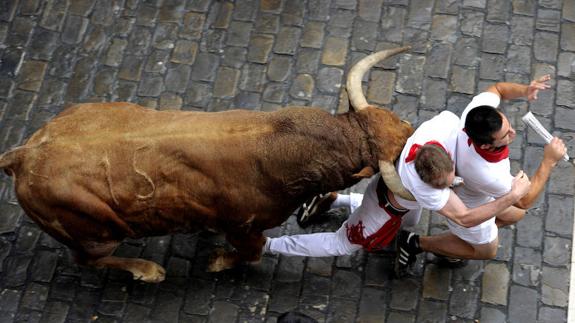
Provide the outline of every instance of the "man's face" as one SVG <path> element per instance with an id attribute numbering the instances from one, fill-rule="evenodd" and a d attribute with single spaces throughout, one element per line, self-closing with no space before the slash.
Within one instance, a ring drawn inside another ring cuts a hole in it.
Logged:
<path id="1" fill-rule="evenodd" d="M 512 143 L 516 136 L 516 132 L 514 128 L 510 124 L 508 120 L 504 115 L 500 113 L 502 120 L 502 125 L 499 131 L 495 132 L 493 135 L 494 142 L 490 146 L 494 148 L 498 148 L 501 147 L 506 146 Z"/>

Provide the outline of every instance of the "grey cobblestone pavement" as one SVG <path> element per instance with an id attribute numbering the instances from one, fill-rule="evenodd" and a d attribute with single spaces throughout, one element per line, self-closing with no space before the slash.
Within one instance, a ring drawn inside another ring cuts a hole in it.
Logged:
<path id="1" fill-rule="evenodd" d="M 5 0 L 0 1 L 0 152 L 18 144 L 71 102 L 128 101 L 157 109 L 218 111 L 236 108 L 270 111 L 289 105 L 317 106 L 334 113 L 347 111 L 346 100 L 339 99 L 347 71 L 355 61 L 376 50 L 411 44 L 413 51 L 378 65 L 365 80 L 368 101 L 388 107 L 416 125 L 445 109 L 460 113 L 473 95 L 495 81 L 528 82 L 534 76 L 551 73 L 553 87 L 532 104 L 520 99 L 503 105 L 519 135 L 511 147 L 512 167 L 533 174 L 542 156 L 542 141 L 522 124 L 519 117 L 531 109 L 548 129 L 564 138 L 571 153 L 575 151 L 575 0 L 241 0 L 231 1 L 183 0 Z M 464 269 L 440 269 L 430 256 L 420 256 L 412 276 L 398 281 L 391 277 L 393 253 L 360 254 L 339 258 L 265 257 L 259 265 L 244 266 L 218 274 L 204 272 L 210 250 L 225 242 L 219 237 L 204 233 L 158 237 L 124 242 L 116 253 L 155 260 L 167 268 L 167 281 L 156 285 L 133 281 L 128 273 L 78 267 L 70 259 L 68 250 L 37 228 L 24 214 L 16 202 L 10 177 L 0 176 L 0 322 L 275 322 L 278 314 L 295 309 L 324 322 L 567 322 L 575 186 L 572 166 L 564 162 L 555 169 L 543 197 L 519 224 L 500 231 L 500 248 L 495 261 L 473 261 Z M 337 229 L 348 213 L 344 210 L 331 211 L 330 222 L 301 230 L 292 216 L 282 227 L 271 230 L 270 235 Z M 422 233 L 437 233 L 447 228 L 443 219 L 427 212 L 416 229 Z M 365 182 L 350 189 L 361 192 Z"/>

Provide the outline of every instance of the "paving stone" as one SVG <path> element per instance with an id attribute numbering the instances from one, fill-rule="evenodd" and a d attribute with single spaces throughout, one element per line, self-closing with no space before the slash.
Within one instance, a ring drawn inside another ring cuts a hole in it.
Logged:
<path id="1" fill-rule="evenodd" d="M 413 53 L 426 54 L 428 49 L 430 46 L 430 37 L 428 32 L 413 28 L 409 28 L 404 30 L 404 39 L 403 43 L 407 44 L 411 44 L 412 47 L 411 50 Z"/>
<path id="2" fill-rule="evenodd" d="M 252 24 L 247 22 L 232 21 L 230 25 L 228 32 L 227 41 L 227 45 L 242 47 L 247 47 L 249 43 L 250 39 L 250 35 L 252 28 Z"/>
<path id="3" fill-rule="evenodd" d="M 355 10 L 357 6 L 357 0 L 345 1 L 347 0 L 335 0 L 333 4 L 334 7 L 344 9 L 351 10 Z"/>
<path id="4" fill-rule="evenodd" d="M 511 2 L 507 1 L 488 0 L 487 7 L 487 15 L 486 20 L 490 22 L 499 23 L 509 23 L 509 14 L 511 7 Z"/>
<path id="5" fill-rule="evenodd" d="M 303 47 L 321 48 L 323 40 L 325 33 L 324 28 L 325 30 L 325 23 L 312 21 L 312 22 L 307 23 L 304 27 L 300 45 Z"/>
<path id="6" fill-rule="evenodd" d="M 475 80 L 476 70 L 472 69 L 464 68 L 456 66 L 453 66 L 452 75 L 449 86 L 451 91 L 460 93 L 469 94 L 474 94 L 475 88 Z"/>
<path id="7" fill-rule="evenodd" d="M 451 275 L 451 271 L 440 268 L 434 264 L 428 264 L 425 269 L 423 281 L 423 294 L 422 294 L 424 298 L 430 298 L 438 300 L 448 300 L 449 294 L 449 289 L 445 287 L 450 285 Z"/>
<path id="8" fill-rule="evenodd" d="M 481 301 L 487 303 L 498 305 L 507 305 L 507 294 L 509 286 L 510 274 L 506 264 L 491 262 L 485 266 L 485 270 L 482 281 L 482 290 Z"/>
<path id="9" fill-rule="evenodd" d="M 564 163 L 560 163 L 555 169 L 552 173 L 549 180 L 548 192 L 558 194 L 575 194 L 575 188 L 572 183 L 569 182 L 568 178 L 570 169 L 567 168 L 572 166 Z"/>
<path id="10" fill-rule="evenodd" d="M 339 89 L 341 88 L 343 80 L 343 70 L 338 68 L 326 67 L 320 69 L 317 76 L 317 88 L 318 90 L 326 93 L 335 94 L 339 93 Z"/>
<path id="11" fill-rule="evenodd" d="M 199 13 L 193 12 L 188 12 L 184 17 L 183 26 L 179 33 L 180 37 L 187 39 L 195 40 L 196 39 L 200 39 L 201 34 L 204 27 L 205 19 L 205 15 Z"/>
<path id="12" fill-rule="evenodd" d="M 119 12 L 120 4 L 115 1 L 105 0 L 97 0 L 92 13 L 91 18 L 91 23 L 93 24 L 105 26 L 111 26 L 114 22 L 115 18 Z"/>
<path id="13" fill-rule="evenodd" d="M 565 52 L 567 53 L 560 53 L 558 62 L 557 73 L 560 76 L 567 77 L 571 77 L 575 76 L 575 54 L 573 53 Z"/>
<path id="14" fill-rule="evenodd" d="M 513 271 L 513 282 L 526 286 L 536 286 L 540 283 L 541 269 L 541 255 L 539 251 L 529 248 L 515 247 L 515 253 Z"/>
<path id="15" fill-rule="evenodd" d="M 300 287 L 299 284 L 289 283 L 274 282 L 272 289 L 268 310 L 275 312 L 282 313 L 293 310 L 297 305 Z"/>
<path id="16" fill-rule="evenodd" d="M 243 68 L 241 74 L 241 78 L 239 82 L 239 88 L 244 91 L 261 92 L 264 88 L 266 72 L 265 70 L 265 66 L 257 64 L 246 64 Z"/>
<path id="17" fill-rule="evenodd" d="M 308 17 L 313 20 L 324 21 L 329 20 L 330 16 L 330 8 L 331 0 L 310 0 L 308 4 Z"/>
<path id="18" fill-rule="evenodd" d="M 49 251 L 42 250 L 37 252 L 35 257 L 34 257 L 30 271 L 30 276 L 33 281 L 48 283 L 52 280 L 57 265 L 58 259 L 58 255 Z"/>
<path id="19" fill-rule="evenodd" d="M 183 302 L 182 297 L 176 295 L 171 293 L 163 292 L 158 295 L 156 300 L 155 305 L 150 314 L 150 318 L 153 320 L 164 320 L 168 322 L 177 322 L 179 317 L 179 310 Z M 225 322 L 224 320 L 219 322 Z"/>
<path id="20" fill-rule="evenodd" d="M 36 60 L 50 60 L 53 56 L 54 50 L 55 52 L 58 47 L 59 34 L 55 32 L 42 28 L 35 28 L 33 32 L 28 50 L 30 56 L 29 57 Z"/>
<path id="21" fill-rule="evenodd" d="M 372 22 L 360 20 L 358 20 L 355 25 L 352 33 L 351 46 L 352 50 L 365 51 L 373 51 L 375 47 L 377 38 L 378 25 L 376 22 Z"/>
<path id="22" fill-rule="evenodd" d="M 274 48 L 274 52 L 281 54 L 286 54 L 291 55 L 295 54 L 296 49 L 300 40 L 301 34 L 301 29 L 293 27 L 282 27 L 277 35 L 277 39 Z"/>
<path id="23" fill-rule="evenodd" d="M 19 49 L 8 49 L 3 54 L 0 66 L 0 75 L 11 77 L 15 76 L 19 71 L 21 65 L 24 59 L 24 52 Z"/>
<path id="24" fill-rule="evenodd" d="M 127 304 L 127 305 L 124 316 L 124 321 L 127 322 L 145 322 L 148 318 L 151 311 L 149 308 L 140 305 L 134 304 Z"/>
<path id="25" fill-rule="evenodd" d="M 447 83 L 442 80 L 437 80 L 426 78 L 423 83 L 423 89 L 421 97 L 421 103 L 423 107 L 433 110 L 439 111 L 444 110 L 446 102 L 446 98 L 445 93 L 447 93 Z"/>
<path id="26" fill-rule="evenodd" d="M 418 297 L 420 291 L 420 287 L 418 282 L 413 279 L 403 279 L 402 281 L 394 280 L 392 283 L 391 299 L 390 304 L 390 308 L 398 310 L 408 311 L 416 309 Z"/>
<path id="27" fill-rule="evenodd" d="M 113 26 L 114 30 L 113 35 L 118 36 L 127 37 L 131 32 L 135 23 L 135 19 L 133 18 L 124 17 L 117 20 L 115 24 Z"/>
<path id="28" fill-rule="evenodd" d="M 560 28 L 561 12 L 554 10 L 546 10 L 542 9 L 537 11 L 536 29 L 554 32 L 559 32 Z"/>
<path id="29" fill-rule="evenodd" d="M 3 288 L 0 294 L 0 304 L 3 312 L 9 312 L 13 313 L 17 311 L 20 300 L 22 296 L 22 292 L 18 290 L 8 289 Z"/>
<path id="30" fill-rule="evenodd" d="M 431 23 L 431 15 L 433 8 L 434 1 L 426 0 L 418 1 L 417 5 L 413 4 L 411 5 L 407 19 L 406 26 L 409 27 L 424 30 L 429 30 Z"/>
<path id="31" fill-rule="evenodd" d="M 547 305 L 564 307 L 568 305 L 569 292 L 568 291 L 568 284 L 564 283 L 568 281 L 569 271 L 565 268 L 555 268 L 543 266 L 542 274 L 541 297 L 542 302 Z"/>
<path id="32" fill-rule="evenodd" d="M 563 3 L 562 15 L 563 19 L 573 22 L 575 22 L 575 3 L 567 1 Z"/>
<path id="33" fill-rule="evenodd" d="M 14 94 L 11 103 L 8 107 L 6 113 L 10 119 L 15 120 L 29 121 L 31 118 L 33 108 L 37 99 L 37 95 L 33 93 L 18 90 L 14 92 Z"/>
<path id="34" fill-rule="evenodd" d="M 227 29 L 229 27 L 234 7 L 234 4 L 229 2 L 223 2 L 218 4 L 219 5 L 219 9 L 217 13 L 217 16 L 215 20 L 211 25 L 215 28 Z"/>
<path id="35" fill-rule="evenodd" d="M 220 301 L 216 301 L 213 305 L 212 309 L 210 313 L 210 322 L 231 322 L 235 321 L 238 315 L 239 310 L 238 306 L 228 302 Z"/>
<path id="36" fill-rule="evenodd" d="M 185 101 L 185 105 L 191 105 L 195 107 L 203 108 L 207 108 L 212 98 L 212 94 L 213 92 L 211 87 L 209 84 L 197 82 L 191 82 L 187 92 L 186 100 Z"/>
<path id="37" fill-rule="evenodd" d="M 303 271 L 305 257 L 286 257 L 280 256 L 280 262 L 279 260 L 278 270 L 276 274 L 276 281 L 285 282 L 296 282 L 301 280 Z"/>
<path id="38" fill-rule="evenodd" d="M 565 310 L 561 309 L 546 307 L 541 307 L 539 310 L 538 319 L 537 323 L 538 322 L 566 322 L 567 320 L 567 314 Z"/>
<path id="39" fill-rule="evenodd" d="M 153 35 L 151 44 L 154 48 L 159 49 L 167 50 L 171 49 L 175 47 L 175 43 L 177 39 L 178 29 L 178 24 L 171 24 L 165 23 L 167 24 L 159 24 L 156 28 Z"/>
<path id="40" fill-rule="evenodd" d="M 512 1 L 513 13 L 518 14 L 526 15 L 528 16 L 532 16 L 535 14 L 536 6 L 536 1 L 534 0 L 514 0 Z"/>
<path id="41" fill-rule="evenodd" d="M 158 9 L 152 6 L 147 5 L 143 5 L 138 8 L 138 12 L 136 16 L 136 25 L 141 26 L 150 27 L 154 27 L 157 22 Z"/>
<path id="42" fill-rule="evenodd" d="M 222 67 L 218 70 L 214 86 L 214 97 L 229 98 L 235 96 L 237 87 L 239 80 L 240 76 L 240 72 L 239 70 L 226 67 Z"/>
<path id="43" fill-rule="evenodd" d="M 503 79 L 505 68 L 506 59 L 504 56 L 500 55 L 483 53 L 481 57 L 480 74 L 480 78 L 482 79 L 499 80 Z"/>
<path id="44" fill-rule="evenodd" d="M 47 63 L 40 61 L 25 61 L 22 65 L 18 74 L 16 81 L 19 89 L 37 92 L 39 91 L 47 68 Z"/>
<path id="45" fill-rule="evenodd" d="M 258 17 L 255 22 L 255 32 L 262 33 L 267 33 L 274 34 L 279 31 L 279 27 L 280 17 L 276 15 L 261 13 Z"/>
<path id="46" fill-rule="evenodd" d="M 328 296 L 321 296 L 313 295 L 311 296 L 303 296 L 299 299 L 301 304 L 298 309 L 300 312 L 311 317 L 316 320 L 325 321 L 325 313 L 328 308 Z"/>
<path id="47" fill-rule="evenodd" d="M 268 66 L 267 73 L 268 78 L 272 81 L 279 81 L 277 82 L 285 81 L 291 73 L 292 65 L 293 65 L 291 57 L 287 56 L 274 55 L 271 59 Z"/>
<path id="48" fill-rule="evenodd" d="M 551 33 L 547 33 L 539 32 L 535 34 L 534 43 L 534 55 L 537 60 L 551 62 L 555 62 L 557 58 L 557 50 L 559 42 L 559 38 L 558 35 Z"/>
<path id="49" fill-rule="evenodd" d="M 37 283 L 33 283 L 28 285 L 24 294 L 21 301 L 21 307 L 23 308 L 42 311 L 45 305 L 48 298 L 48 291 L 49 291 L 48 287 Z"/>
<path id="50" fill-rule="evenodd" d="M 310 274 L 306 274 L 302 282 L 302 290 L 301 292 L 302 296 L 310 296 L 314 295 L 325 296 L 329 296 L 330 290 L 331 278 L 327 277 Z M 352 277 L 353 283 L 350 282 L 350 285 L 356 284 L 356 277 Z M 338 281 L 334 281 L 334 285 L 342 279 L 341 273 Z M 352 286 L 352 288 L 356 288 L 356 286 Z"/>
<path id="51" fill-rule="evenodd" d="M 546 236 L 544 240 L 544 244 L 543 257 L 544 262 L 553 266 L 564 266 L 568 265 L 570 257 L 570 240 L 562 238 Z"/>
<path id="52" fill-rule="evenodd" d="M 136 94 L 137 90 L 137 84 L 136 84 L 132 82 L 118 81 L 118 84 L 116 88 L 115 94 L 113 97 L 114 100 L 121 101 L 132 101 Z"/>
<path id="53" fill-rule="evenodd" d="M 323 64 L 335 66 L 341 66 L 345 65 L 347 55 L 348 45 L 348 41 L 345 39 L 333 37 L 328 37 L 323 51 L 321 60 Z M 307 53 L 312 53 L 311 51 Z"/>
<path id="54" fill-rule="evenodd" d="M 530 47 L 511 45 L 509 48 L 507 55 L 507 72 L 516 73 L 520 73 L 529 74 L 530 66 L 531 64 Z"/>
<path id="55" fill-rule="evenodd" d="M 533 43 L 533 39 L 534 19 L 531 17 L 513 16 L 511 23 L 511 33 L 510 37 L 513 44 L 520 45 L 530 45 Z"/>
<path id="56" fill-rule="evenodd" d="M 459 1 L 455 0 L 439 0 L 436 4 L 435 9 L 435 13 L 444 14 L 448 14 L 457 15 L 459 12 Z"/>
<path id="57" fill-rule="evenodd" d="M 571 235 L 572 233 L 571 227 L 573 223 L 572 211 L 573 199 L 574 198 L 549 194 L 548 197 L 548 206 L 549 204 L 547 215 L 545 219 L 545 228 L 547 231 L 562 235 Z"/>
<path id="58" fill-rule="evenodd" d="M 307 100 L 311 99 L 315 85 L 314 79 L 311 75 L 307 74 L 300 74 L 296 76 L 296 77 L 291 87 L 289 92 L 292 97 L 300 99 Z"/>
<path id="59" fill-rule="evenodd" d="M 527 322 L 531 321 L 536 317 L 537 313 L 537 291 L 525 287 L 512 285 L 509 300 L 509 315 L 508 320 L 514 322 Z"/>
<path id="60" fill-rule="evenodd" d="M 480 290 L 479 288 L 473 285 L 463 282 L 457 282 L 453 287 L 451 298 L 449 304 L 449 314 L 468 319 L 473 319 L 477 310 Z"/>
<path id="61" fill-rule="evenodd" d="M 15 249 L 18 253 L 23 254 L 28 254 L 32 253 L 34 248 L 35 248 L 38 241 L 40 235 L 40 231 L 37 227 L 33 226 L 22 226 L 19 231 L 17 236 L 17 240 L 15 245 Z"/>
<path id="62" fill-rule="evenodd" d="M 143 27 L 137 26 L 131 34 L 128 40 L 128 44 L 126 52 L 130 54 L 139 56 L 148 54 L 148 51 L 150 46 L 152 35 L 149 29 Z"/>
<path id="63" fill-rule="evenodd" d="M 164 83 L 162 77 L 147 75 L 141 80 L 139 87 L 138 92 L 137 92 L 139 96 L 150 97 L 155 97 L 159 96 L 164 89 Z"/>
<path id="64" fill-rule="evenodd" d="M 407 14 L 407 9 L 400 7 L 384 6 L 382 12 L 381 26 L 381 30 L 380 37 L 383 37 L 384 40 L 391 42 L 401 42 L 403 37 L 402 32 L 403 23 Z"/>
<path id="65" fill-rule="evenodd" d="M 370 79 L 368 84 L 367 97 L 367 101 L 380 105 L 384 105 L 392 103 L 392 98 L 395 82 L 396 77 L 395 73 L 391 72 L 384 71 L 378 70 L 373 70 L 370 74 Z"/>
<path id="66" fill-rule="evenodd" d="M 257 7 L 260 1 L 254 0 L 241 0 L 237 1 L 233 11 L 233 17 L 235 20 L 246 21 L 254 21 L 257 11 Z"/>
<path id="67" fill-rule="evenodd" d="M 443 42 L 455 43 L 456 39 L 456 29 L 458 20 L 456 16 L 446 15 L 434 15 L 431 28 L 431 39 Z"/>
<path id="68" fill-rule="evenodd" d="M 241 68 L 246 61 L 247 53 L 247 49 L 239 47 L 227 47 L 224 51 L 222 65 L 234 68 Z"/>
<path id="69" fill-rule="evenodd" d="M 113 38 L 112 42 L 107 51 L 104 63 L 106 65 L 114 67 L 119 67 L 122 61 L 124 52 L 126 48 L 128 43 L 125 39 L 117 38 Z"/>
<path id="70" fill-rule="evenodd" d="M 334 299 L 330 301 L 330 307 L 329 312 L 327 318 L 330 322 L 348 322 L 353 321 L 356 315 L 357 307 L 356 302 L 348 300 L 338 299 Z"/>
<path id="71" fill-rule="evenodd" d="M 170 91 L 178 93 L 184 93 L 187 87 L 187 83 L 190 77 L 192 70 L 189 65 L 180 64 L 176 65 L 174 63 L 173 67 L 168 70 L 165 81 L 165 87 Z"/>
<path id="72" fill-rule="evenodd" d="M 509 28 L 507 25 L 503 25 L 485 24 L 484 28 L 482 40 L 482 51 L 486 52 L 498 54 L 504 54 L 507 47 L 507 40 L 509 37 Z"/>
<path id="73" fill-rule="evenodd" d="M 464 7 L 479 8 L 485 8 L 486 6 L 486 0 L 463 0 L 463 5 Z"/>
<path id="74" fill-rule="evenodd" d="M 271 82 L 267 84 L 263 93 L 263 99 L 267 101 L 278 103 L 283 103 L 287 93 L 287 85 L 284 83 L 271 83 Z"/>
<path id="75" fill-rule="evenodd" d="M 571 51 L 575 51 L 575 23 L 563 23 L 561 27 L 561 35 L 560 44 L 562 49 L 564 50 Z"/>
<path id="76" fill-rule="evenodd" d="M 573 89 L 571 81 L 563 80 L 559 80 L 557 84 L 557 104 L 566 106 L 571 108 L 575 108 L 575 90 Z M 569 125 L 565 124 L 566 125 L 560 124 L 562 126 L 568 129 L 572 129 Z"/>
<path id="77" fill-rule="evenodd" d="M 399 312 L 390 312 L 390 313 L 386 322 L 408 323 L 415 323 L 415 316 L 411 314 Z"/>
<path id="78" fill-rule="evenodd" d="M 425 75 L 428 76 L 441 78 L 445 78 L 448 76 L 449 66 L 453 52 L 453 48 L 451 44 L 437 43 L 432 46 L 429 54 L 426 58 L 425 71 Z"/>
<path id="79" fill-rule="evenodd" d="M 358 16 L 362 19 L 366 21 L 379 22 L 380 18 L 383 0 L 360 0 L 358 4 Z"/>
<path id="80" fill-rule="evenodd" d="M 159 108 L 159 110 L 181 110 L 183 103 L 183 99 L 180 95 L 173 93 L 168 92 L 164 92 L 160 97 Z"/>
<path id="81" fill-rule="evenodd" d="M 429 323 L 438 322 L 436 323 L 443 322 L 447 322 L 447 305 L 444 303 L 435 302 L 431 301 L 423 300 L 420 305 L 418 313 L 418 322 L 424 322 Z"/>
<path id="82" fill-rule="evenodd" d="M 196 57 L 195 62 L 193 66 L 192 80 L 208 81 L 212 81 L 216 78 L 216 73 L 219 63 L 219 57 L 213 54 L 200 52 Z"/>
<path id="83" fill-rule="evenodd" d="M 556 9 L 561 9 L 562 3 L 562 1 L 560 0 L 541 0 L 540 3 L 541 6 L 545 8 Z"/>
<path id="84" fill-rule="evenodd" d="M 58 47 L 54 53 L 48 69 L 49 74 L 53 76 L 60 77 L 69 77 L 72 75 L 74 66 L 76 62 L 76 50 L 66 45 L 61 45 L 63 46 Z"/>
<path id="85" fill-rule="evenodd" d="M 479 63 L 479 46 L 476 39 L 472 38 L 461 38 L 456 42 L 454 50 L 454 63 L 458 65 L 476 67 Z"/>
<path id="86" fill-rule="evenodd" d="M 386 299 L 387 299 L 385 291 L 379 289 L 371 288 L 363 288 L 358 312 L 357 319 L 362 322 L 381 322 L 385 320 L 386 312 L 386 307 L 381 305 L 386 304 Z"/>
<path id="87" fill-rule="evenodd" d="M 27 272 L 32 258 L 29 256 L 14 256 L 8 257 L 5 261 L 5 267 L 6 273 L 5 278 L 5 282 L 4 286 L 9 287 L 16 287 L 24 285 L 26 281 L 27 276 Z"/>
<path id="88" fill-rule="evenodd" d="M 350 299 L 354 299 L 358 300 L 360 296 L 361 290 L 361 276 L 356 273 L 342 270 L 336 270 L 333 276 L 332 280 L 331 293 L 332 297 L 336 297 Z"/>
<path id="89" fill-rule="evenodd" d="M 68 1 L 64 0 L 55 0 L 57 1 L 48 2 L 45 7 L 43 11 L 42 17 L 40 20 L 39 25 L 46 29 L 59 32 L 60 31 L 65 20 L 64 17 L 66 13 L 68 6 Z"/>
<path id="90" fill-rule="evenodd" d="M 506 323 L 506 315 L 501 311 L 499 309 L 483 306 L 481 309 L 480 318 L 479 322 L 501 323 Z"/>
<path id="91" fill-rule="evenodd" d="M 400 62 L 400 66 L 398 74 L 398 79 L 396 89 L 398 92 L 406 94 L 412 94 L 419 95 L 421 91 L 421 88 L 423 76 L 423 69 L 425 62 L 425 57 L 407 54 L 401 56 Z"/>
<path id="92" fill-rule="evenodd" d="M 189 9 L 193 11 L 204 12 L 208 11 L 209 5 L 210 7 L 211 1 L 209 0 L 193 0 L 186 3 L 186 9 Z"/>
<path id="93" fill-rule="evenodd" d="M 337 10 L 333 15 L 332 19 L 329 20 L 327 29 L 328 31 L 328 35 L 338 37 L 344 38 L 348 38 L 351 34 L 352 30 L 352 26 L 354 21 L 355 16 L 353 11 L 345 10 Z"/>
<path id="94" fill-rule="evenodd" d="M 251 62 L 260 63 L 262 64 L 267 63 L 274 41 L 274 37 L 270 35 L 261 34 L 252 35 L 249 46 L 248 53 L 248 60 Z"/>
<path id="95" fill-rule="evenodd" d="M 98 26 L 94 28 L 91 28 L 87 34 L 83 43 L 83 52 L 88 54 L 97 55 L 108 45 L 109 41 L 103 26 Z"/>
<path id="96" fill-rule="evenodd" d="M 115 81 L 117 74 L 117 70 L 109 68 L 105 68 L 96 73 L 94 80 L 94 85 L 93 92 L 95 95 L 104 97 L 110 95 L 114 91 L 114 87 Z"/>
<path id="97" fill-rule="evenodd" d="M 84 17 L 72 15 L 69 15 L 67 19 L 66 18 L 66 23 L 63 30 L 61 38 L 63 42 L 71 45 L 78 44 L 83 38 L 88 26 L 89 20 Z"/>
<path id="98" fill-rule="evenodd" d="M 512 247 L 514 239 L 513 238 L 513 232 L 509 227 L 499 228 L 499 242 L 496 256 L 494 260 L 506 261 L 510 261 L 512 257 Z"/>
<path id="99" fill-rule="evenodd" d="M 288 1 L 283 3 L 284 4 L 281 16 L 282 22 L 284 25 L 288 25 L 301 26 L 303 23 L 303 17 L 305 9 L 305 3 L 298 1 Z"/>

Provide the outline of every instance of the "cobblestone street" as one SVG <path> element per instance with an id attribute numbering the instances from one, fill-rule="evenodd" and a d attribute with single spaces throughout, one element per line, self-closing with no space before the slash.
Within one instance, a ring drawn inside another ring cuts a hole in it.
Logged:
<path id="1" fill-rule="evenodd" d="M 389 108 L 416 126 L 446 109 L 459 114 L 475 94 L 497 81 L 528 83 L 535 77 L 551 73 L 551 89 L 540 93 L 537 101 L 518 100 L 502 103 L 503 110 L 518 133 L 509 151 L 513 173 L 524 168 L 530 177 L 541 162 L 544 141 L 522 123 L 521 117 L 530 110 L 554 134 L 565 140 L 570 155 L 575 157 L 575 0 L 59 0 L 0 0 L 0 153 L 20 144 L 67 105 L 80 102 L 130 101 L 154 109 L 221 111 L 237 108 L 272 112 L 285 106 L 314 106 L 336 114 L 349 111 L 343 87 L 351 65 L 376 50 L 412 45 L 412 50 L 377 65 L 363 81 L 368 102 Z M 331 258 L 264 256 L 261 264 L 247 265 L 220 273 L 205 272 L 210 252 L 225 243 L 223 237 L 204 232 L 125 241 L 115 254 L 153 260 L 167 268 L 166 281 L 156 285 L 133 280 L 130 273 L 76 266 L 67 249 L 41 230 L 18 206 L 11 177 L 0 175 L 0 322 L 168 322 L 275 322 L 279 314 L 297 309 L 321 322 L 520 322 L 568 322 L 575 185 L 574 166 L 562 161 L 555 169 L 542 197 L 519 224 L 500 229 L 498 257 L 490 261 L 470 261 L 466 267 L 455 269 L 440 268 L 431 254 L 420 255 L 411 276 L 400 280 L 392 277 L 394 255 L 392 251 Z M 346 209 L 331 210 L 329 222 L 301 230 L 294 217 L 266 234 L 270 235 L 337 230 L 348 214 Z M 432 235 L 448 229 L 446 220 L 425 210 L 416 232 Z M 366 180 L 346 191 L 364 192 Z"/>

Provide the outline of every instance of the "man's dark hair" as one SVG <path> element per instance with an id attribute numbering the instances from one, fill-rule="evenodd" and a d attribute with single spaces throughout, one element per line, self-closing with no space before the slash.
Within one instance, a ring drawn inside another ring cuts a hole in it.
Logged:
<path id="1" fill-rule="evenodd" d="M 415 168 L 422 181 L 434 187 L 441 187 L 446 186 L 451 183 L 446 183 L 444 179 L 447 174 L 453 171 L 453 163 L 450 156 L 443 148 L 433 144 L 425 144 L 419 148 L 416 154 L 415 163 Z"/>
<path id="2" fill-rule="evenodd" d="M 477 145 L 488 144 L 492 144 L 494 139 L 493 134 L 501 129 L 503 120 L 500 113 L 494 108 L 490 106 L 480 106 L 471 110 L 467 115 L 465 122 L 465 131 L 471 140 Z"/>
<path id="3" fill-rule="evenodd" d="M 294 311 L 284 313 L 278 317 L 277 322 L 280 323 L 317 323 L 318 321 L 302 313 Z"/>

